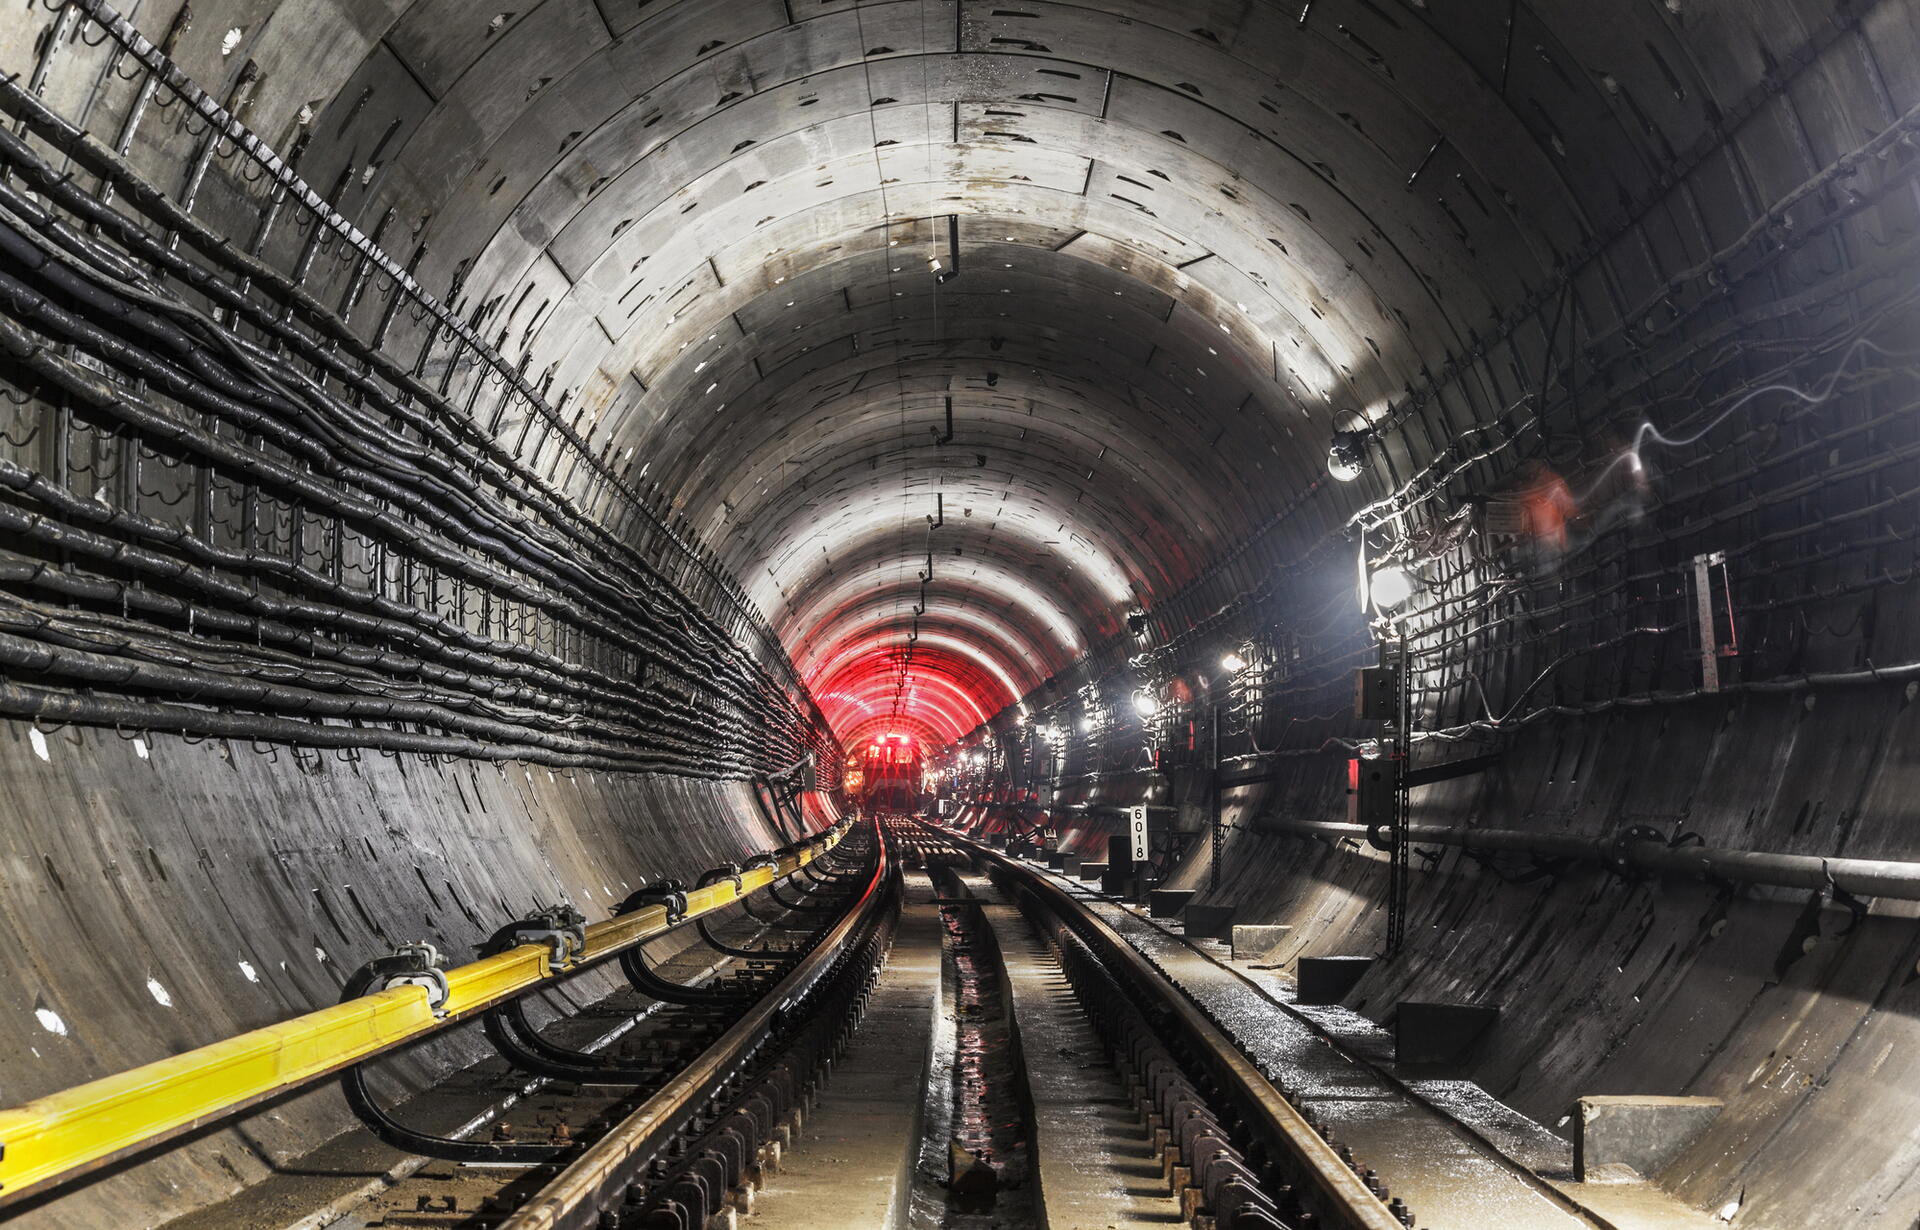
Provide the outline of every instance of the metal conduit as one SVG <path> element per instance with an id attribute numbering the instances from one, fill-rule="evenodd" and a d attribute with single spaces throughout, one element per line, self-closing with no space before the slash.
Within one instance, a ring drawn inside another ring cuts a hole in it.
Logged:
<path id="1" fill-rule="evenodd" d="M 1816 890 L 1836 889 L 1854 896 L 1920 901 L 1920 862 L 1911 862 L 1756 852 L 1700 846 L 1674 846 L 1661 839 L 1638 836 L 1630 831 L 1617 838 L 1455 826 L 1410 825 L 1407 832 L 1414 843 L 1601 863 L 1624 873 L 1634 871 L 1679 878 L 1697 878 Z M 1312 838 L 1369 838 L 1366 826 L 1341 822 L 1271 821 L 1249 831 Z"/>

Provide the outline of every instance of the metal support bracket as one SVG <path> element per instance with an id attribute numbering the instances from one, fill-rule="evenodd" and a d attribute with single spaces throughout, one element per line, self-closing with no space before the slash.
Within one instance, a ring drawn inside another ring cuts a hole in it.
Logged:
<path id="1" fill-rule="evenodd" d="M 779 954 L 767 949 L 748 949 L 721 940 L 714 934 L 706 918 L 702 917 L 695 920 L 696 930 L 704 943 L 724 955 L 739 957 L 763 957 Z M 738 890 L 741 885 L 743 868 L 732 864 L 727 864 L 704 873 L 700 879 L 701 888 L 730 877 Z"/>
<path id="2" fill-rule="evenodd" d="M 614 911 L 617 916 L 653 905 L 660 905 L 666 910 L 669 927 L 675 925 L 684 919 L 688 911 L 687 887 L 682 881 L 675 879 L 665 879 L 650 885 L 643 886 L 624 899 Z"/>
<path id="3" fill-rule="evenodd" d="M 538 1164 L 554 1159 L 564 1150 L 561 1146 L 463 1140 L 422 1132 L 399 1122 L 374 1101 L 365 1079 L 366 1062 L 349 1065 L 341 1074 L 342 1092 L 352 1112 L 382 1141 L 409 1152 L 452 1161 Z M 341 1003 L 397 985 L 424 985 L 433 996 L 432 975 L 439 974 L 442 987 L 446 982 L 432 959 L 438 956 L 429 944 L 406 944 L 395 954 L 366 963 L 349 978 L 342 990 Z"/>
<path id="4" fill-rule="evenodd" d="M 1608 866 L 1617 874 L 1626 877 L 1633 875 L 1633 866 L 1628 854 L 1629 846 L 1641 842 L 1654 842 L 1665 846 L 1668 841 L 1667 836 L 1658 830 L 1646 825 L 1629 825 L 1621 830 L 1613 839 L 1607 857 Z"/>
<path id="5" fill-rule="evenodd" d="M 450 988 L 443 969 L 444 959 L 432 944 L 422 941 L 399 945 L 390 956 L 376 960 L 364 968 L 373 971 L 374 981 L 368 993 L 405 985 L 416 985 L 427 989 L 429 1006 L 436 1018 L 445 1018 L 445 1007 L 450 998 Z"/>
<path id="6" fill-rule="evenodd" d="M 1734 624 L 1730 576 L 1724 550 L 1696 555 L 1692 560 L 1695 595 L 1695 616 L 1702 673 L 1702 691 L 1711 693 L 1720 692 L 1722 685 L 1719 659 L 1738 657 L 1737 629 Z M 1723 605 L 1727 628 L 1727 640 L 1722 642 L 1716 626 L 1716 614 Z M 1719 575 L 1719 601 L 1716 602 L 1714 579 L 1716 569 Z"/>
<path id="7" fill-rule="evenodd" d="M 545 944 L 550 948 L 550 964 L 556 968 L 564 968 L 570 965 L 586 948 L 585 917 L 575 906 L 564 902 L 510 924 L 494 934 L 482 948 L 482 952 L 490 954 L 529 944 Z"/>

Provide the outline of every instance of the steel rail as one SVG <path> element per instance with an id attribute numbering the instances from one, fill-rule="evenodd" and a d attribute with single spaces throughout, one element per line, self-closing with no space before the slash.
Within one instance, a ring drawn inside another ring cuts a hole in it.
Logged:
<path id="1" fill-rule="evenodd" d="M 860 897 L 823 939 L 769 994 L 757 1002 L 712 1046 L 584 1152 L 498 1226 L 496 1230 L 594 1230 L 603 1225 L 602 1209 L 611 1193 L 620 1194 L 722 1085 L 741 1073 L 810 988 L 826 974 L 844 947 L 859 935 L 874 912 L 891 900 L 885 889 L 892 871 L 887 841 L 876 833 L 874 870 Z"/>
<path id="2" fill-rule="evenodd" d="M 1250 1128 L 1283 1157 L 1289 1177 L 1300 1187 L 1320 1219 L 1316 1224 L 1347 1230 L 1405 1230 L 1401 1221 L 1365 1184 L 1325 1138 L 1294 1108 L 1250 1058 L 1184 994 L 1138 951 L 1086 905 L 1019 861 L 952 831 L 928 826 L 931 831 L 964 847 L 1014 876 L 1114 968 L 1122 969 L 1136 986 L 1159 989 L 1159 1006 L 1208 1061 L 1214 1076 L 1230 1089 Z"/>
<path id="3" fill-rule="evenodd" d="M 686 893 L 685 913 L 672 917 L 663 905 L 648 905 L 585 927 L 585 945 L 564 964 L 555 964 L 551 945 L 530 943 L 445 971 L 448 997 L 436 1012 L 426 986 L 397 986 L 79 1085 L 0 1111 L 0 1207 L 71 1181 L 115 1160 L 305 1086 L 397 1046 L 423 1038 L 526 992 L 573 976 L 690 921 L 743 900 L 834 849 L 853 823 L 847 820 L 783 853 L 775 863 Z"/>

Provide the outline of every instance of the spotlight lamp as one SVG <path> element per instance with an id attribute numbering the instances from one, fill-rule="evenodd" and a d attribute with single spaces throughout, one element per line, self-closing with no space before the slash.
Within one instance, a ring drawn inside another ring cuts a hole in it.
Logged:
<path id="1" fill-rule="evenodd" d="M 1160 703 L 1157 697 L 1150 691 L 1146 689 L 1139 689 L 1134 692 L 1132 698 L 1132 704 L 1138 714 L 1143 718 L 1151 718 L 1159 711 Z"/>
<path id="2" fill-rule="evenodd" d="M 1413 576 L 1403 567 L 1397 564 L 1386 564 L 1374 570 L 1371 574 L 1369 582 L 1369 592 L 1372 603 L 1383 612 L 1390 612 L 1406 604 L 1413 596 L 1417 587 Z"/>
<path id="3" fill-rule="evenodd" d="M 1089 734 L 1093 733 L 1096 727 L 1097 723 L 1093 714 L 1089 712 L 1083 715 L 1079 721 L 1079 729 L 1084 733 Z"/>
<path id="4" fill-rule="evenodd" d="M 1366 428 L 1334 432 L 1328 454 L 1328 473 L 1340 482 L 1352 482 L 1369 466 L 1370 458 L 1368 448 L 1371 434 Z"/>
<path id="5" fill-rule="evenodd" d="M 1236 651 L 1228 651 L 1222 658 L 1220 664 L 1222 671 L 1231 674 L 1235 674 L 1246 669 L 1248 664 L 1245 658 Z"/>

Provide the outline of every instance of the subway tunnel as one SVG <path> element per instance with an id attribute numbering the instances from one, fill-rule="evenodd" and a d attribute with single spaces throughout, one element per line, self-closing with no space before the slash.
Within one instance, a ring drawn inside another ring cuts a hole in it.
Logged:
<path id="1" fill-rule="evenodd" d="M 1920 1227 L 1920 529 L 1919 6 L 1911 0 L 175 0 L 10 0 L 0 28 L 0 743 L 0 1219 L 27 1227 L 720 1226 Z"/>

